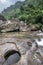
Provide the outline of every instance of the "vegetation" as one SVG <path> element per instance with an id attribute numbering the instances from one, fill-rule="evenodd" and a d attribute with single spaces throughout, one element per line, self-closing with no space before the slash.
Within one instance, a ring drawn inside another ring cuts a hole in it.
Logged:
<path id="1" fill-rule="evenodd" d="M 30 23 L 35 24 L 39 24 L 40 26 L 41 27 L 43 23 L 43 0 L 26 0 L 23 2 L 19 1 L 14 4 L 16 5 L 12 5 L 3 11 L 2 13 L 5 17 L 7 19 L 11 19 L 16 18 L 20 20 L 25 21 L 26 21 L 28 25 Z"/>

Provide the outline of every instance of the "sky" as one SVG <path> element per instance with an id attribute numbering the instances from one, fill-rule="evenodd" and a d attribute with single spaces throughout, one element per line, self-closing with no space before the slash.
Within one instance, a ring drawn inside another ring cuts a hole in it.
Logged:
<path id="1" fill-rule="evenodd" d="M 25 1 L 23 0 L 0 0 L 0 13 L 2 11 L 11 5 L 13 5 L 15 2 L 20 1 Z"/>

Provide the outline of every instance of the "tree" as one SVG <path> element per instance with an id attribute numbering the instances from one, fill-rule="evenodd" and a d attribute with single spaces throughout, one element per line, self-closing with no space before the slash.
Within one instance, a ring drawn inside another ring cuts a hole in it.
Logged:
<path id="1" fill-rule="evenodd" d="M 39 23 L 43 24 L 43 16 L 39 15 L 38 17 L 37 15 L 36 22 L 37 23 Z"/>

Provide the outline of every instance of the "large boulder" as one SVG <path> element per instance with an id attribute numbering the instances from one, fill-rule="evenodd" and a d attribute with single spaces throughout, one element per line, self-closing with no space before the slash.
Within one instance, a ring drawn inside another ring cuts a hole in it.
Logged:
<path id="1" fill-rule="evenodd" d="M 10 32 L 15 31 L 19 31 L 19 26 L 18 22 L 14 20 L 15 21 L 8 21 L 10 20 L 6 21 L 6 23 L 1 25 L 2 30 L 0 31 L 3 32 Z"/>

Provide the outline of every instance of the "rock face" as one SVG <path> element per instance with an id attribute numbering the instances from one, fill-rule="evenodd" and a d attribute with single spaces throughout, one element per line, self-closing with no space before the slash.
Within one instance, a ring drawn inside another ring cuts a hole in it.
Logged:
<path id="1" fill-rule="evenodd" d="M 31 22 L 28 26 L 26 23 L 26 22 L 16 20 L 18 19 L 7 20 L 2 16 L 0 16 L 0 31 L 3 32 L 7 32 L 18 31 L 22 32 L 31 31 L 36 31 L 40 29 L 40 26 L 37 24 L 31 24 Z M 41 30 L 43 31 L 42 28 Z"/>
<path id="2" fill-rule="evenodd" d="M 27 27 L 26 23 L 25 23 L 22 21 L 20 21 L 20 29 L 21 33 L 23 30 L 24 32 L 27 31 Z"/>
<path id="3" fill-rule="evenodd" d="M 6 23 L 1 25 L 2 30 L 0 31 L 3 32 L 15 31 L 19 30 L 19 27 L 18 22 L 12 21 L 13 22 L 9 21 L 6 21 Z"/>
<path id="4" fill-rule="evenodd" d="M 1 32 L 8 32 L 17 31 L 15 32 L 19 31 L 17 32 L 21 31 L 20 32 L 33 31 L 38 31 L 40 28 L 41 27 L 37 24 L 33 24 L 35 25 L 31 24 L 27 25 L 25 21 L 25 23 L 22 21 L 18 22 L 20 21 L 14 19 L 12 20 L 8 20 L 6 21 L 0 20 L 0 28 Z"/>
<path id="5" fill-rule="evenodd" d="M 1 26 L 0 27 L 2 29 L 1 32 L 12 32 L 12 31 L 21 31 L 22 32 L 22 31 L 27 31 L 27 26 L 26 23 L 24 23 L 23 21 L 19 22 L 15 20 L 8 20 L 8 21 L 6 21 L 6 23 L 3 23 L 3 21 L 1 21 L 2 23 L 0 24 Z M 1 24 L 2 24 L 2 25 Z"/>
<path id="6" fill-rule="evenodd" d="M 8 38 L 4 37 L 6 38 L 0 38 L 0 65 L 43 65 L 42 61 L 37 57 L 37 58 L 34 56 L 37 50 L 38 50 L 38 46 L 37 43 L 33 42 L 29 39 L 25 39 L 13 38 Z M 40 60 L 37 60 L 38 59 Z M 40 61 L 40 62 L 39 63 L 39 61 Z"/>

